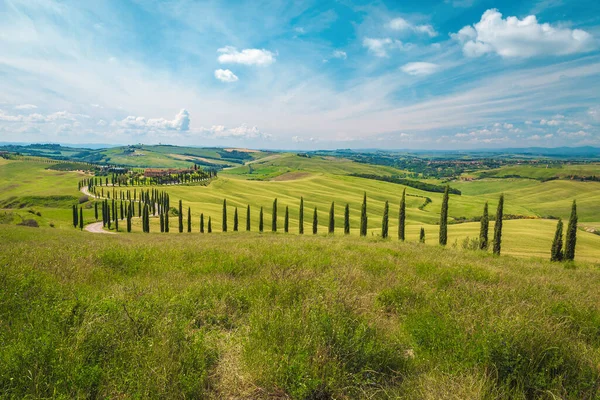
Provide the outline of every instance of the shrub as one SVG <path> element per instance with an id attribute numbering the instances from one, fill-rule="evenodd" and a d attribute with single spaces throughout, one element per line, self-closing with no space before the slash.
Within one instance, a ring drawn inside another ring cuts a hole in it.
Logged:
<path id="1" fill-rule="evenodd" d="M 90 198 L 86 195 L 82 195 L 84 196 L 79 197 L 79 204 L 81 204 L 87 202 L 89 199 Z"/>
<path id="2" fill-rule="evenodd" d="M 26 219 L 19 223 L 18 225 L 30 227 L 39 227 L 39 225 L 37 221 L 33 219 Z"/>

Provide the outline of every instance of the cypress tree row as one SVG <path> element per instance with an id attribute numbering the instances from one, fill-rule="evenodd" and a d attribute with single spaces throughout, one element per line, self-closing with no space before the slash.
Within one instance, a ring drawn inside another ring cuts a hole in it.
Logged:
<path id="1" fill-rule="evenodd" d="M 572 208 L 566 233 L 565 242 L 564 259 L 568 261 L 574 260 L 575 255 L 577 228 L 578 219 L 575 199 L 572 204 Z"/>
<path id="2" fill-rule="evenodd" d="M 420 228 L 419 241 L 421 243 L 425 243 L 425 231 L 423 227 Z"/>
<path id="3" fill-rule="evenodd" d="M 500 255 L 501 249 L 502 225 L 503 215 L 504 194 L 502 194 L 499 199 L 496 215 L 494 231 L 493 246 L 493 253 L 496 255 Z"/>
<path id="4" fill-rule="evenodd" d="M 333 234 L 335 230 L 335 214 L 334 216 L 335 209 L 334 202 L 332 202 L 329 213 L 329 217 L 328 232 L 329 234 Z"/>
<path id="5" fill-rule="evenodd" d="M 402 241 L 405 241 L 405 235 L 406 213 L 406 205 L 405 201 L 406 189 L 404 189 L 402 195 L 402 197 L 400 203 L 399 210 L 398 239 Z"/>
<path id="6" fill-rule="evenodd" d="M 98 219 L 98 205 L 97 200 L 95 203 L 94 201 L 95 217 L 96 222 Z"/>
<path id="7" fill-rule="evenodd" d="M 190 233 L 192 232 L 192 222 L 191 213 L 191 209 L 192 208 L 188 207 L 188 211 L 187 228 L 187 232 Z"/>
<path id="8" fill-rule="evenodd" d="M 178 217 L 179 221 L 179 233 L 182 233 L 183 231 L 183 215 L 182 204 L 182 200 L 179 200 L 179 213 Z"/>
<path id="9" fill-rule="evenodd" d="M 290 207 L 286 206 L 284 220 L 284 232 L 287 233 L 289 232 L 289 208 Z"/>
<path id="10" fill-rule="evenodd" d="M 350 232 L 350 222 L 349 218 L 350 214 L 349 208 L 349 204 L 347 203 L 345 207 L 344 218 L 344 234 L 349 234 Z"/>
<path id="11" fill-rule="evenodd" d="M 317 207 L 314 208 L 313 221 L 312 228 L 313 234 L 317 234 L 318 228 L 318 222 Z"/>
<path id="12" fill-rule="evenodd" d="M 259 220 L 259 232 L 263 232 L 264 228 L 263 219 L 263 209 L 262 205 L 260 209 Z"/>
<path id="13" fill-rule="evenodd" d="M 299 234 L 303 234 L 304 232 L 304 222 L 303 224 L 304 218 L 304 213 L 303 198 L 302 196 L 300 201 L 299 216 Z"/>
<path id="14" fill-rule="evenodd" d="M 551 252 L 551 256 L 550 261 L 561 261 L 563 258 L 563 253 L 562 249 L 563 243 L 563 222 L 560 218 L 557 224 L 554 238 L 552 243 Z"/>
<path id="15" fill-rule="evenodd" d="M 246 231 L 250 231 L 251 229 L 251 220 L 250 207 L 251 206 L 247 205 L 247 209 L 246 226 Z"/>
<path id="16" fill-rule="evenodd" d="M 211 218 L 209 215 L 208 222 L 207 231 L 208 233 L 212 233 L 212 229 Z"/>
<path id="17" fill-rule="evenodd" d="M 388 201 L 386 201 L 384 207 L 384 209 L 382 221 L 382 232 L 381 234 L 383 239 L 385 239 L 388 237 L 389 217 L 389 206 Z"/>
<path id="18" fill-rule="evenodd" d="M 223 200 L 222 225 L 222 232 L 227 232 L 227 212 L 226 199 Z"/>
<path id="19" fill-rule="evenodd" d="M 479 246 L 480 250 L 487 250 L 489 246 L 488 237 L 489 225 L 488 202 L 486 202 L 484 206 L 483 214 L 480 223 Z"/>
<path id="20" fill-rule="evenodd" d="M 78 206 L 74 205 L 72 207 L 72 212 L 73 224 L 74 228 L 77 228 L 78 224 L 78 214 L 77 207 Z"/>
<path id="21" fill-rule="evenodd" d="M 204 217 L 203 213 L 201 213 L 200 218 L 200 233 L 204 233 Z"/>
<path id="22" fill-rule="evenodd" d="M 79 224 L 80 230 L 83 230 L 83 214 L 82 207 L 80 207 L 79 212 Z"/>
<path id="23" fill-rule="evenodd" d="M 238 211 L 237 207 L 235 207 L 234 212 L 234 224 L 233 229 L 236 233 L 238 230 Z"/>
<path id="24" fill-rule="evenodd" d="M 277 232 L 277 198 L 275 198 L 273 202 L 272 222 L 272 232 Z"/>
<path id="25" fill-rule="evenodd" d="M 448 212 L 449 190 L 449 185 L 447 185 L 444 192 L 442 203 L 440 219 L 439 242 L 440 245 L 445 246 L 447 243 L 447 232 Z"/>
<path id="26" fill-rule="evenodd" d="M 361 212 L 360 232 L 360 236 L 366 236 L 367 234 L 368 219 L 367 214 L 367 199 L 366 192 L 364 192 L 363 205 L 362 203 Z"/>

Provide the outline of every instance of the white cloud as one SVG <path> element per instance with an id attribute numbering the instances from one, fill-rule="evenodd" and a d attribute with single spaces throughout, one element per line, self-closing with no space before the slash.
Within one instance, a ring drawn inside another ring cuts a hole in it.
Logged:
<path id="1" fill-rule="evenodd" d="M 425 76 L 430 75 L 438 71 L 439 65 L 433 63 L 425 62 L 412 62 L 408 63 L 401 67 L 402 71 L 410 75 L 421 76 Z"/>
<path id="2" fill-rule="evenodd" d="M 20 110 L 27 110 L 36 109 L 37 107 L 36 105 L 30 104 L 21 104 L 23 105 L 18 105 L 14 107 L 15 109 Z"/>
<path id="3" fill-rule="evenodd" d="M 400 17 L 393 19 L 388 23 L 388 27 L 393 30 L 407 32 L 407 31 L 421 34 L 425 34 L 430 37 L 434 37 L 438 35 L 438 34 L 432 26 L 427 24 L 420 25 L 416 25 Z"/>
<path id="4" fill-rule="evenodd" d="M 300 143 L 304 141 L 304 139 L 298 136 L 294 136 L 291 138 L 292 142 L 296 143 Z"/>
<path id="5" fill-rule="evenodd" d="M 97 123 L 97 125 L 102 127 L 107 125 L 107 122 L 101 119 L 101 121 L 100 119 Z"/>
<path id="6" fill-rule="evenodd" d="M 216 79 L 221 80 L 219 81 L 230 83 L 238 81 L 238 77 L 231 71 L 228 69 L 218 69 L 214 71 L 214 75 Z"/>
<path id="7" fill-rule="evenodd" d="M 245 139 L 268 139 L 272 137 L 272 135 L 262 132 L 255 126 L 251 126 L 251 127 L 246 124 L 243 124 L 239 126 L 234 128 L 227 128 L 222 125 L 214 125 L 210 128 L 202 128 L 201 130 L 207 133 L 214 138 L 222 138 Z"/>
<path id="8" fill-rule="evenodd" d="M 541 120 L 540 121 L 540 125 L 555 126 L 557 126 L 561 124 L 561 121 L 555 120 L 549 120 L 543 119 Z"/>
<path id="9" fill-rule="evenodd" d="M 368 48 L 368 50 L 378 57 L 386 57 L 387 55 L 386 48 L 394 42 L 389 38 L 383 38 L 379 39 L 373 38 L 365 38 L 363 41 L 363 46 Z"/>
<path id="10" fill-rule="evenodd" d="M 120 128 L 138 130 L 167 130 L 188 131 L 190 122 L 189 112 L 183 108 L 175 117 L 173 120 L 168 120 L 163 118 L 149 119 L 142 117 L 129 116 L 120 121 L 112 121 L 111 126 Z"/>
<path id="11" fill-rule="evenodd" d="M 335 50 L 332 54 L 333 59 L 334 58 L 337 58 L 346 60 L 347 58 L 347 53 L 343 51 L 339 50 Z"/>
<path id="12" fill-rule="evenodd" d="M 533 121 L 528 120 L 524 122 L 526 123 L 524 124 L 528 125 L 532 125 L 533 123 Z"/>
<path id="13" fill-rule="evenodd" d="M 469 57 L 477 57 L 489 53 L 496 53 L 505 58 L 514 57 L 524 58 L 545 55 L 565 55 L 589 51 L 595 48 L 595 42 L 591 35 L 585 31 L 578 29 L 573 30 L 551 25 L 547 23 L 539 24 L 535 15 L 528 16 L 521 20 L 513 16 L 503 19 L 501 13 L 496 9 L 488 9 L 482 16 L 480 21 L 473 26 L 465 26 L 457 33 L 450 36 L 463 44 L 463 53 Z"/>
<path id="14" fill-rule="evenodd" d="M 541 139 L 541 136 L 536 134 L 537 135 L 533 135 L 527 138 L 530 140 L 534 140 L 536 141 Z"/>
<path id="15" fill-rule="evenodd" d="M 263 49 L 245 49 L 240 52 L 235 47 L 227 46 L 216 50 L 222 55 L 219 55 L 218 60 L 221 64 L 234 63 L 248 65 L 268 66 L 276 61 L 275 54 L 270 51 Z"/>
<path id="16" fill-rule="evenodd" d="M 591 118 L 596 121 L 600 122 L 600 106 L 596 107 L 590 108 L 589 109 L 587 113 L 589 116 Z"/>
<path id="17" fill-rule="evenodd" d="M 73 114 L 66 111 L 61 111 L 46 115 L 35 113 L 27 115 L 11 115 L 7 114 L 0 110 L 0 121 L 9 122 L 22 122 L 37 123 L 54 122 L 62 120 L 74 121 L 85 118 L 89 118 L 89 116 L 82 114 Z"/>

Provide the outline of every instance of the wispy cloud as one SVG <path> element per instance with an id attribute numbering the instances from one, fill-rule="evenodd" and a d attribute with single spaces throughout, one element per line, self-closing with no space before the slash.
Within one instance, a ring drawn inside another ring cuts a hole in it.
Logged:
<path id="1" fill-rule="evenodd" d="M 275 54 L 270 51 L 263 49 L 245 49 L 239 52 L 235 47 L 228 46 L 218 49 L 219 54 L 218 61 L 223 64 L 233 63 L 236 64 L 251 65 L 268 66 L 276 61 Z"/>

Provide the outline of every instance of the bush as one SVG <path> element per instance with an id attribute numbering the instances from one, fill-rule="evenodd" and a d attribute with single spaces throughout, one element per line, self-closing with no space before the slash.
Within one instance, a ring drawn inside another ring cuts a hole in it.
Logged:
<path id="1" fill-rule="evenodd" d="M 480 247 L 480 242 L 478 238 L 469 238 L 468 236 L 463 239 L 461 244 L 461 248 L 465 250 L 478 250 Z"/>
<path id="2" fill-rule="evenodd" d="M 39 225 L 37 221 L 33 219 L 26 219 L 19 223 L 18 225 L 30 227 L 39 227 Z"/>
<path id="3" fill-rule="evenodd" d="M 79 197 L 79 204 L 81 204 L 87 202 L 89 199 L 90 198 L 86 195 L 82 195 L 84 196 Z"/>

